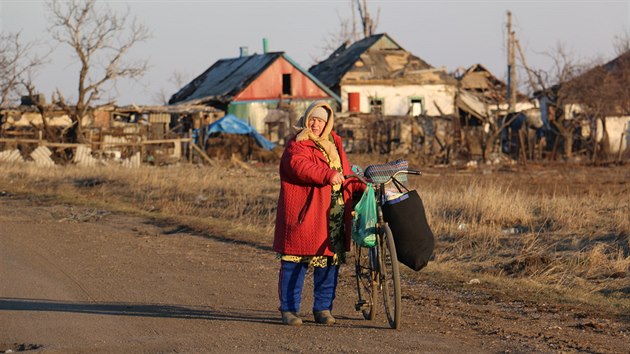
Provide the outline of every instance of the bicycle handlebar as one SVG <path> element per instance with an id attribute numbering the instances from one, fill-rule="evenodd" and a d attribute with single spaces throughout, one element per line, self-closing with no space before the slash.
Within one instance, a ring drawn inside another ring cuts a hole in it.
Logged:
<path id="1" fill-rule="evenodd" d="M 401 170 L 396 172 L 391 176 L 390 176 L 388 180 L 380 184 L 386 184 L 391 183 L 394 178 L 399 174 L 403 173 L 415 175 L 421 175 L 422 173 L 421 171 L 415 170 Z M 354 174 L 346 175 L 345 174 L 344 178 L 355 178 L 357 179 L 364 184 L 372 183 L 363 177 L 353 173 Z"/>

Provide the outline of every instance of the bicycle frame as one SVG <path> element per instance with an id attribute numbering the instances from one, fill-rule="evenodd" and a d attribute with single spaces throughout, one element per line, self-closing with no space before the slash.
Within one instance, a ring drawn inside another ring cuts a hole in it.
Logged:
<path id="1" fill-rule="evenodd" d="M 398 263 L 394 241 L 391 231 L 383 215 L 382 206 L 385 201 L 385 186 L 395 180 L 395 176 L 401 173 L 422 174 L 418 171 L 410 170 L 403 170 L 395 173 L 382 183 L 374 183 L 377 215 L 376 232 L 376 246 L 369 248 L 355 247 L 355 274 L 357 282 L 357 289 L 359 298 L 355 306 L 356 310 L 362 311 L 365 318 L 371 320 L 375 318 L 376 292 L 381 292 L 384 302 L 385 310 L 390 326 L 395 329 L 399 328 L 401 320 L 401 306 L 400 277 Z M 356 174 L 345 177 L 358 179 L 365 184 L 370 183 Z M 366 256 L 368 264 L 364 264 L 366 260 L 362 255 Z M 369 282 L 366 280 L 369 270 Z"/>
<path id="2" fill-rule="evenodd" d="M 380 266 L 381 268 L 380 262 L 378 262 L 379 256 L 378 251 L 383 246 L 382 233 L 381 231 L 386 223 L 384 220 L 382 209 L 381 207 L 385 193 L 385 183 L 381 183 L 377 185 L 376 202 L 377 217 L 376 230 L 376 241 L 381 247 L 373 247 L 368 250 L 370 260 L 373 271 L 372 279 L 376 282 L 379 287 L 381 286 L 381 280 L 378 275 L 381 271 Z"/>

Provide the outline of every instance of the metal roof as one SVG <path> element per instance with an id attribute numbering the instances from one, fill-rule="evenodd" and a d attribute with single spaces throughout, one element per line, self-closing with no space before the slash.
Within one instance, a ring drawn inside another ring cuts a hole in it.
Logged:
<path id="1" fill-rule="evenodd" d="M 274 53 L 256 54 L 235 58 L 219 60 L 203 73 L 181 89 L 170 98 L 169 104 L 192 101 L 198 102 L 211 100 L 224 101 L 228 101 L 248 86 L 267 67 L 283 54 L 280 52 L 272 52 Z"/>
<path id="2" fill-rule="evenodd" d="M 169 104 L 193 103 L 198 104 L 210 101 L 229 102 L 238 94 L 242 91 L 261 74 L 274 62 L 279 58 L 282 57 L 294 66 L 301 72 L 315 83 L 319 87 L 336 100 L 340 101 L 340 99 L 322 83 L 298 65 L 283 52 L 271 52 L 262 54 L 256 54 L 234 58 L 219 60 L 203 73 L 181 89 L 170 98 Z"/>
<path id="3" fill-rule="evenodd" d="M 329 87 L 336 85 L 340 81 L 342 77 L 354 64 L 360 57 L 360 55 L 368 49 L 385 34 L 380 34 L 368 37 L 354 43 L 349 47 L 347 49 L 345 43 L 336 50 L 325 60 L 313 66 L 309 70 L 309 72 L 319 79 L 323 83 Z"/>

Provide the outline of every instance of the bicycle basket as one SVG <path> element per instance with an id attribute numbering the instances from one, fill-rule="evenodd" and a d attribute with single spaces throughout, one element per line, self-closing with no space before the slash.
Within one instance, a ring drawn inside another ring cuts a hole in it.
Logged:
<path id="1" fill-rule="evenodd" d="M 408 161 L 403 159 L 399 159 L 387 163 L 367 166 L 363 174 L 368 178 L 374 183 L 384 183 L 392 176 L 397 172 L 402 171 L 408 171 Z M 408 174 L 404 173 L 399 175 L 395 178 L 401 183 L 406 184 L 407 180 L 407 175 Z"/>

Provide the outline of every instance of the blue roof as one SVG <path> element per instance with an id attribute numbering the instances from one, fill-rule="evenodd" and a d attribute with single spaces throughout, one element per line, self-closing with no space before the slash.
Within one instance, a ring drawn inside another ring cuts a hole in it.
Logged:
<path id="1" fill-rule="evenodd" d="M 268 150 L 272 150 L 274 148 L 275 144 L 266 139 L 261 135 L 251 126 L 242 120 L 233 115 L 229 114 L 214 122 L 209 125 L 206 133 L 206 137 L 213 133 L 219 133 L 242 134 L 248 135 L 254 138 L 260 146 Z"/>

